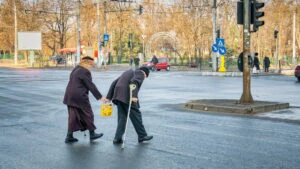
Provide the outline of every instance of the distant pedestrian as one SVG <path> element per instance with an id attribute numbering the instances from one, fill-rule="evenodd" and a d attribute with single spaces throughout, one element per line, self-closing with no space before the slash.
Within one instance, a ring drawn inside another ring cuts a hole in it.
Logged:
<path id="1" fill-rule="evenodd" d="M 158 62 L 158 60 L 156 56 L 154 54 L 151 60 L 151 61 L 153 64 L 152 70 L 156 70 L 156 65 Z"/>
<path id="2" fill-rule="evenodd" d="M 259 64 L 260 66 L 258 55 L 258 53 L 256 52 L 254 57 L 253 64 L 254 67 L 253 68 L 254 72 L 253 70 L 254 73 L 258 73 L 260 69 L 260 68 Z"/>
<path id="3" fill-rule="evenodd" d="M 138 69 L 139 67 L 140 58 L 137 56 L 134 58 L 135 69 Z"/>
<path id="4" fill-rule="evenodd" d="M 270 60 L 268 56 L 265 56 L 264 61 L 264 68 L 265 72 L 269 72 L 270 62 Z"/>
<path id="5" fill-rule="evenodd" d="M 90 140 L 93 140 L 101 137 L 104 135 L 102 133 L 98 134 L 94 132 L 96 128 L 94 124 L 94 116 L 91 105 L 89 99 L 89 90 L 97 100 L 101 100 L 103 102 L 109 101 L 104 97 L 100 93 L 95 85 L 92 81 L 91 70 L 95 66 L 94 59 L 86 55 L 80 62 L 71 72 L 69 82 L 66 88 L 66 90 L 63 103 L 67 105 L 68 109 L 68 131 L 67 136 L 64 143 L 70 143 L 79 141 L 73 137 L 73 133 L 80 130 L 82 131 L 89 130 Z"/>
<path id="6" fill-rule="evenodd" d="M 134 58 L 130 57 L 129 62 L 130 67 L 132 68 L 133 64 L 133 59 Z"/>
<path id="7" fill-rule="evenodd" d="M 107 99 L 112 100 L 113 103 L 117 105 L 118 111 L 118 121 L 117 128 L 113 142 L 115 144 L 122 144 L 123 142 L 122 137 L 125 131 L 125 127 L 128 113 L 129 103 L 130 97 L 129 92 L 129 84 L 135 84 L 137 88 L 133 91 L 131 108 L 129 117 L 138 135 L 138 142 L 141 142 L 151 140 L 154 136 L 148 136 L 146 131 L 142 122 L 142 115 L 139 109 L 140 108 L 138 96 L 138 92 L 139 92 L 143 82 L 145 78 L 149 77 L 149 69 L 146 67 L 141 67 L 135 71 L 131 69 L 126 71 L 111 84 L 109 91 L 107 95 Z"/>

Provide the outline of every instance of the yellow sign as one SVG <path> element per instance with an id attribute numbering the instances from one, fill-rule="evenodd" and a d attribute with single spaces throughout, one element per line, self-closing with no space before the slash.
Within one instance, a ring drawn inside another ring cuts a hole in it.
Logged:
<path id="1" fill-rule="evenodd" d="M 226 72 L 225 63 L 225 57 L 223 54 L 220 58 L 220 65 L 219 72 Z"/>

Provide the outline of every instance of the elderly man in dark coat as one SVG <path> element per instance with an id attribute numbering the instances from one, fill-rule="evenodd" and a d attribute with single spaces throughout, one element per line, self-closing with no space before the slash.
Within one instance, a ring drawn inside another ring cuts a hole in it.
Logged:
<path id="1" fill-rule="evenodd" d="M 109 101 L 104 97 L 100 93 L 95 85 L 92 81 L 92 78 L 90 70 L 95 66 L 94 59 L 89 56 L 82 58 L 81 62 L 74 68 L 70 75 L 69 83 L 68 83 L 65 94 L 63 103 L 67 105 L 68 109 L 69 116 L 68 121 L 68 131 L 67 136 L 64 143 L 70 143 L 79 141 L 73 137 L 73 132 L 81 130 L 82 131 L 89 130 L 90 136 L 90 141 L 102 137 L 103 135 L 102 133 L 98 134 L 93 131 L 97 128 L 94 124 L 94 116 L 89 99 L 89 90 L 97 100 L 101 100 L 103 102 Z"/>
<path id="2" fill-rule="evenodd" d="M 117 105 L 118 111 L 118 123 L 117 128 L 113 142 L 115 144 L 119 144 L 123 143 L 122 137 L 125 131 L 125 127 L 126 123 L 128 110 L 129 106 L 130 95 L 129 84 L 134 84 L 137 86 L 133 92 L 132 97 L 132 101 L 130 113 L 130 118 L 136 131 L 138 135 L 138 142 L 141 142 L 151 140 L 154 136 L 148 136 L 142 122 L 142 115 L 139 109 L 140 107 L 138 99 L 138 93 L 144 80 L 149 74 L 149 69 L 145 67 L 141 67 L 135 71 L 131 69 L 126 71 L 112 83 L 106 98 L 113 101 L 112 102 Z"/>

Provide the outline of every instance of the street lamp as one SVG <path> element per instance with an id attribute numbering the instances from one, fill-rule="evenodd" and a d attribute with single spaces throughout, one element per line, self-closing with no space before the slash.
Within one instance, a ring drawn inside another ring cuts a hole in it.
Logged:
<path id="1" fill-rule="evenodd" d="M 293 47 L 293 56 L 292 61 L 293 65 L 296 65 L 296 11 L 298 3 L 297 0 L 295 0 L 294 3 L 295 8 L 293 12 L 293 42 L 292 47 L 293 45 L 292 49 Z"/>
<path id="2" fill-rule="evenodd" d="M 17 43 L 18 45 L 17 39 L 18 41 L 17 34 L 17 14 L 16 1 L 14 1 L 14 13 L 15 27 L 15 47 L 14 60 L 14 64 L 17 65 L 18 63 L 18 57 L 17 59 L 18 55 L 18 48 Z"/>
<path id="3" fill-rule="evenodd" d="M 275 44 L 276 42 L 275 46 L 276 44 L 276 52 L 275 50 L 276 54 L 276 70 L 278 71 L 279 70 L 279 66 L 278 53 L 278 36 L 279 30 L 278 32 L 277 27 L 274 32 Z"/>
<path id="4" fill-rule="evenodd" d="M 80 30 L 81 32 L 80 23 L 80 7 L 81 3 L 80 0 L 77 0 L 77 6 L 78 4 L 77 11 L 76 19 L 77 25 L 77 51 L 76 64 L 75 62 L 74 67 L 78 64 L 79 64 L 81 56 L 80 55 L 80 48 L 81 50 L 80 41 Z"/>
<path id="5" fill-rule="evenodd" d="M 99 62 L 103 59 L 101 58 L 100 60 L 101 55 L 100 50 L 101 52 L 101 40 L 100 25 L 100 0 L 94 0 L 95 4 L 96 2 L 97 8 L 97 42 L 98 40 L 97 45 L 98 54 L 97 57 L 97 68 L 100 68 L 102 64 L 102 62 Z"/>
<path id="6" fill-rule="evenodd" d="M 145 59 L 145 47 L 144 40 L 146 37 L 146 35 L 142 34 L 143 44 L 143 56 Z"/>

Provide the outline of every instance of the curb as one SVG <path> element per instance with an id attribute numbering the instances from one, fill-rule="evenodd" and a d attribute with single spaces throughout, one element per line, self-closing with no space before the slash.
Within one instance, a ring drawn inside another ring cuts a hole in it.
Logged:
<path id="1" fill-rule="evenodd" d="M 193 100 L 189 102 L 184 105 L 184 108 L 189 110 L 204 111 L 214 112 L 221 113 L 229 113 L 238 114 L 251 115 L 259 113 L 263 113 L 277 110 L 288 109 L 289 107 L 289 103 L 270 102 L 262 101 L 255 101 L 252 103 L 246 104 L 242 104 L 237 100 L 214 99 L 213 99 L 204 99 L 200 100 Z"/>

